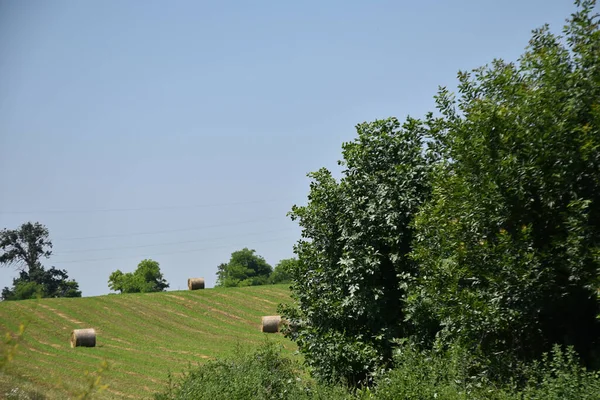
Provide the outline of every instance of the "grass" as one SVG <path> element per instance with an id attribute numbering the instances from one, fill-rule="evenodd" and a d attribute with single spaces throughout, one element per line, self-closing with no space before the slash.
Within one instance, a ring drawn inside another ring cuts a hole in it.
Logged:
<path id="1" fill-rule="evenodd" d="M 0 303 L 0 332 L 18 332 L 20 323 L 29 321 L 14 359 L 0 376 L 0 398 L 17 389 L 30 393 L 29 398 L 35 398 L 35 393 L 43 394 L 38 398 L 55 399 L 75 398 L 90 385 L 90 377 L 84 375 L 85 371 L 93 372 L 101 369 L 101 383 L 109 386 L 95 397 L 100 399 L 117 398 L 146 399 L 165 388 L 169 372 L 177 377 L 189 364 L 195 365 L 217 357 L 234 355 L 238 344 L 244 348 L 255 348 L 265 341 L 265 337 L 284 346 L 284 353 L 291 355 L 296 349 L 295 344 L 278 334 L 265 334 L 260 331 L 261 316 L 276 314 L 277 304 L 289 301 L 289 291 L 286 284 L 241 288 L 222 288 L 193 291 L 173 291 L 160 293 L 111 295 L 72 299 L 45 299 Z M 97 333 L 96 348 L 71 348 L 69 342 L 70 331 L 79 328 L 95 328 Z M 108 363 L 108 369 L 100 368 L 104 360 Z"/>

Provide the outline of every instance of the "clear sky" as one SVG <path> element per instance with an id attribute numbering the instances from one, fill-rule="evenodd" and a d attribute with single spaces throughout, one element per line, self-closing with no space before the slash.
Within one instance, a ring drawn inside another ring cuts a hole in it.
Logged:
<path id="1" fill-rule="evenodd" d="M 354 139 L 356 123 L 392 116 L 419 117 L 434 107 L 433 97 L 439 85 L 455 87 L 457 71 L 475 68 L 499 57 L 512 62 L 522 53 L 533 29 L 547 22 L 557 34 L 575 6 L 567 0 L 358 1 L 93 1 L 0 0 L 0 228 L 16 228 L 26 221 L 38 221 L 48 226 L 55 254 L 43 264 L 64 269 L 79 283 L 85 297 L 109 293 L 107 278 L 116 268 L 130 273 L 144 257 L 157 260 L 172 290 L 186 288 L 187 277 L 205 277 L 208 287 L 214 286 L 217 265 L 228 260 L 233 251 L 249 246 L 273 265 L 293 255 L 292 247 L 301 230 L 286 215 L 293 204 L 305 204 L 309 183 L 305 173 L 324 167 L 336 170 L 342 142 Z M 0 268 L 0 287 L 10 286 L 16 273 L 13 268 Z"/>

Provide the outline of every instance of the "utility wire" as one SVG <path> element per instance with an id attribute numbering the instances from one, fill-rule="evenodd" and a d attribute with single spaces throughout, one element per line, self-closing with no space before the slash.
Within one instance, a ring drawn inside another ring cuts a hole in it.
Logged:
<path id="1" fill-rule="evenodd" d="M 0 215 L 36 214 L 58 214 L 81 213 L 95 213 L 118 212 L 156 211 L 165 210 L 191 209 L 198 208 L 205 208 L 225 206 L 234 206 L 251 204 L 270 203 L 274 202 L 295 201 L 291 199 L 274 199 L 270 200 L 262 200 L 226 203 L 214 203 L 180 206 L 151 207 L 137 208 L 123 208 L 101 209 L 75 210 L 48 210 L 26 211 L 4 211 L 0 210 Z"/>
<path id="2" fill-rule="evenodd" d="M 161 243 L 142 245 L 126 246 L 107 248 L 101 248 L 78 250 L 68 250 L 57 253 L 53 253 L 53 255 L 58 256 L 65 254 L 80 253 L 84 253 L 98 251 L 108 251 L 126 249 L 140 248 L 161 246 L 166 245 L 172 245 L 190 243 L 201 243 L 230 238 L 235 237 L 243 237 L 264 234 L 268 233 L 289 232 L 296 229 L 287 229 L 283 229 L 258 232 L 248 233 L 240 235 L 230 235 L 214 238 L 209 239 L 180 241 L 174 242 Z"/>
<path id="3" fill-rule="evenodd" d="M 114 257 L 100 258 L 90 259 L 76 260 L 55 262 L 57 264 L 80 263 L 87 262 L 91 262 L 113 260 L 117 260 L 137 258 L 142 258 L 147 256 L 143 256 L 138 255 L 138 256 Z M 189 253 L 224 248 L 228 248 L 232 246 L 229 244 L 225 245 L 213 247 L 208 247 L 196 249 L 187 250 L 162 253 L 152 253 L 152 257 L 167 255 Z M 265 240 L 261 241 L 255 241 L 251 244 L 263 243 L 280 241 L 285 240 L 289 240 L 289 238 L 283 237 L 277 237 L 279 238 Z"/>
<path id="4" fill-rule="evenodd" d="M 270 217 L 268 218 L 264 218 L 252 220 L 232 222 L 233 223 L 218 224 L 176 229 L 169 230 L 151 231 L 115 234 L 108 235 L 88 236 L 78 237 L 62 238 L 54 239 L 61 241 L 75 240 L 96 239 L 104 238 L 123 237 L 158 234 L 166 233 L 181 232 L 199 230 L 210 228 L 241 225 L 243 224 L 274 220 L 282 217 Z"/>

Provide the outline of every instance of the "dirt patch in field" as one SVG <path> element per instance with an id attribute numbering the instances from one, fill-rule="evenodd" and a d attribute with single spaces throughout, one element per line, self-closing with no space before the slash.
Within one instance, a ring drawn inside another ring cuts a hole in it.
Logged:
<path id="1" fill-rule="evenodd" d="M 253 299 L 253 300 L 265 303 L 269 305 L 277 305 L 280 303 L 266 299 L 240 292 L 236 292 L 236 294 L 240 294 L 245 297 Z M 215 293 L 217 296 L 229 299 L 233 299 L 240 300 L 238 299 L 242 296 L 231 296 L 226 294 L 220 293 Z"/>
<path id="2" fill-rule="evenodd" d="M 122 343 L 128 345 L 132 345 L 132 343 L 122 339 L 114 337 L 107 337 L 107 339 L 114 340 L 114 341 Z"/>
<path id="3" fill-rule="evenodd" d="M 64 319 L 72 323 L 77 324 L 83 324 L 83 322 L 76 320 L 53 308 L 41 303 L 37 304 L 41 307 L 51 311 L 55 314 Z"/>
<path id="4" fill-rule="evenodd" d="M 120 350 L 124 350 L 136 352 L 141 353 L 147 353 L 130 347 L 125 347 L 108 344 L 105 343 L 104 346 L 106 347 L 115 348 Z"/>
<path id="5" fill-rule="evenodd" d="M 157 354 L 147 351 L 126 347 L 117 346 L 115 345 L 106 344 L 103 346 L 110 348 L 141 354 L 145 356 L 150 357 L 161 359 L 165 359 L 176 362 L 181 362 L 181 358 L 174 357 L 170 357 L 163 354 Z M 127 365 L 123 361 L 122 365 Z M 122 371 L 126 373 L 128 371 Z M 143 374 L 139 376 L 144 376 Z"/>
<path id="6" fill-rule="evenodd" d="M 212 357 L 205 355 L 189 351 L 177 350 L 173 350 L 162 347 L 160 347 L 161 350 L 172 353 L 183 354 L 192 355 L 205 359 L 214 359 L 214 357 Z"/>
<path id="7" fill-rule="evenodd" d="M 107 306 L 103 306 L 103 309 L 107 310 L 109 315 L 115 316 L 113 315 L 120 316 L 121 318 L 122 314 L 117 311 L 115 307 L 111 307 L 113 308 Z"/>
<path id="8" fill-rule="evenodd" d="M 183 303 L 179 303 L 187 308 L 196 310 L 199 306 L 209 311 L 213 312 L 241 321 L 245 320 L 238 316 L 219 309 L 215 308 L 204 303 L 195 302 L 176 295 L 165 295 L 168 297 L 175 298 L 183 301 Z M 189 308 L 186 304 L 192 305 Z"/>
<path id="9" fill-rule="evenodd" d="M 185 302 L 189 302 L 194 303 L 192 302 L 188 299 L 185 298 L 181 296 L 168 294 L 166 296 L 174 298 L 181 300 Z"/>
<path id="10" fill-rule="evenodd" d="M 36 349 L 30 346 L 28 346 L 24 348 L 28 349 L 27 350 L 47 356 L 55 357 L 57 355 L 49 353 L 39 350 Z"/>
<path id="11" fill-rule="evenodd" d="M 144 396 L 135 396 L 130 394 L 126 394 L 122 392 L 115 390 L 109 387 L 105 389 L 107 390 L 106 391 L 114 394 L 119 396 L 120 397 L 124 397 L 128 398 L 137 399 L 144 398 Z"/>
<path id="12" fill-rule="evenodd" d="M 148 380 L 154 383 L 159 384 L 163 384 L 164 382 L 158 379 L 154 378 L 138 373 L 131 371 L 124 371 L 125 374 L 129 375 L 143 378 Z"/>
<path id="13" fill-rule="evenodd" d="M 57 345 L 59 344 L 54 344 L 37 339 L 38 343 L 58 349 L 65 347 L 66 346 Z"/>

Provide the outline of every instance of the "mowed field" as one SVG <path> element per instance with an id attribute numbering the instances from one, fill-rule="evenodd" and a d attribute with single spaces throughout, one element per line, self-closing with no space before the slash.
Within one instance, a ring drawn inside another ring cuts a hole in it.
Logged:
<path id="1" fill-rule="evenodd" d="M 195 365 L 216 357 L 230 355 L 237 351 L 256 348 L 267 340 L 282 344 L 286 353 L 292 355 L 297 346 L 279 334 L 265 334 L 260 331 L 261 316 L 276 314 L 277 304 L 290 301 L 288 285 L 270 285 L 244 288 L 222 288 L 191 291 L 174 291 L 158 293 L 111 295 L 73 299 L 48 299 L 6 302 L 0 302 L 0 333 L 17 332 L 21 322 L 28 323 L 14 359 L 9 364 L 4 374 L 0 373 L 0 398 L 4 398 L 12 390 L 41 393 L 48 399 L 76 398 L 90 383 L 84 371 L 96 371 L 105 359 L 109 368 L 103 372 L 101 382 L 109 387 L 94 398 L 130 398 L 134 399 L 151 398 L 154 392 L 165 390 L 168 373 L 178 376 L 190 365 Z M 98 334 L 95 348 L 71 348 L 69 341 L 71 330 L 81 328 L 94 328 Z"/>

